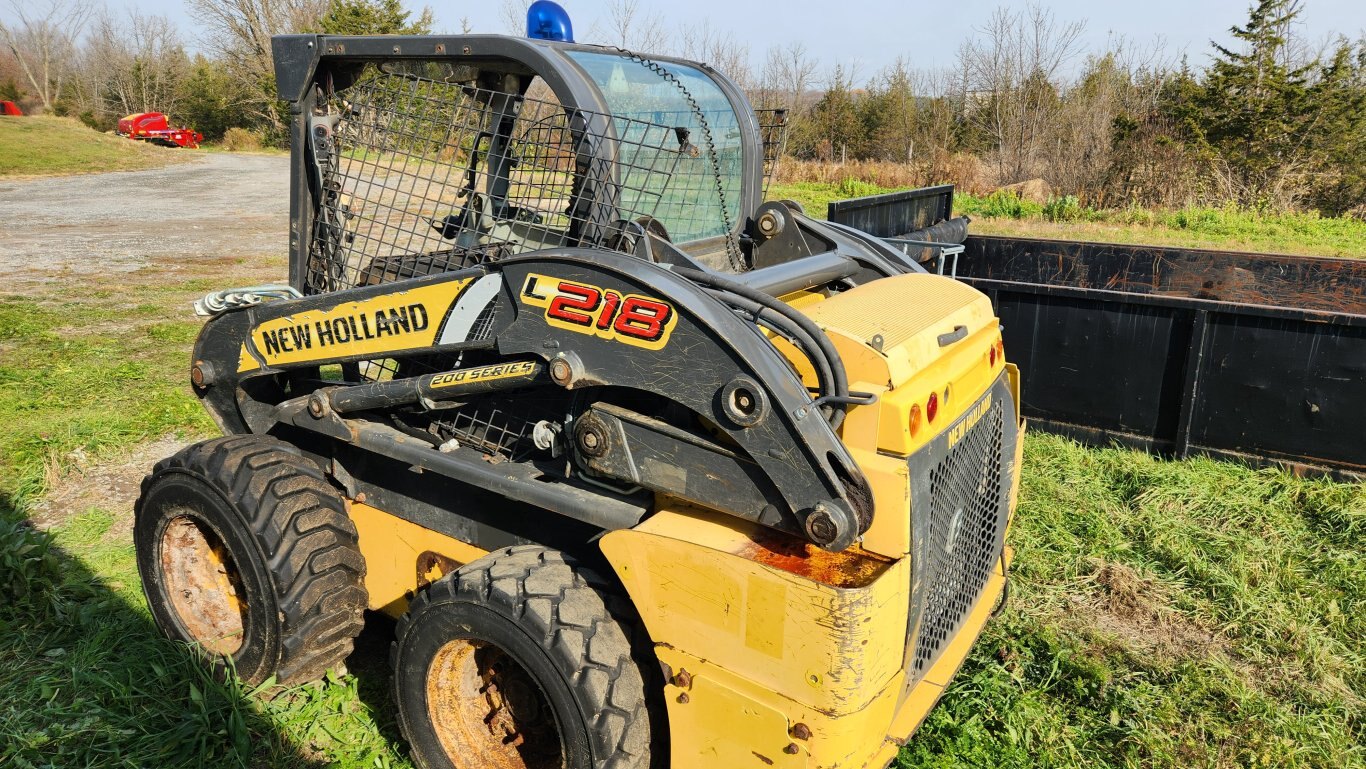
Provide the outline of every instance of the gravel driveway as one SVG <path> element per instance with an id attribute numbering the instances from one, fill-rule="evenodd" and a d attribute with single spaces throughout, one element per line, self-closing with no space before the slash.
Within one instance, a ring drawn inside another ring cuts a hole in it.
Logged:
<path id="1" fill-rule="evenodd" d="M 0 279 L 28 282 L 75 275 L 134 270 L 149 263 L 201 257 L 249 257 L 272 253 L 283 255 L 287 248 L 288 212 L 288 157 L 205 153 L 200 158 L 154 170 L 109 173 L 28 180 L 0 180 Z"/>

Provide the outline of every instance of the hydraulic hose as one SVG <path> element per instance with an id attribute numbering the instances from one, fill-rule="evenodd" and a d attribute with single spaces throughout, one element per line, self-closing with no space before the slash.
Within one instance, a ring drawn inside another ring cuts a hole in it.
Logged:
<path id="1" fill-rule="evenodd" d="M 767 328 L 791 342 L 800 349 L 810 362 L 815 372 L 817 380 L 817 388 L 822 394 L 833 392 L 833 374 L 826 359 L 820 352 L 817 342 L 802 329 L 785 316 L 777 313 L 770 308 L 743 297 L 716 289 L 706 289 L 707 292 L 736 309 L 751 316 L 754 322 Z M 832 408 L 828 406 L 823 408 L 828 419 L 833 412 Z"/>
<path id="2" fill-rule="evenodd" d="M 748 299 L 788 319 L 805 333 L 815 345 L 820 357 L 824 358 L 830 372 L 832 392 L 821 393 L 846 399 L 849 395 L 847 373 L 837 350 L 816 324 L 803 314 L 772 296 L 765 294 L 742 283 L 711 273 L 685 267 L 669 266 L 674 272 L 694 282 Z M 843 421 L 847 404 L 837 400 L 830 421 L 832 428 L 838 428 Z"/>

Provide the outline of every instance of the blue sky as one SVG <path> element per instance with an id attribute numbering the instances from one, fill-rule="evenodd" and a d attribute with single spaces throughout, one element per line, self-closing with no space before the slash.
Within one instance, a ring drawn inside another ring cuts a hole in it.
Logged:
<path id="1" fill-rule="evenodd" d="M 730 29 L 749 43 L 752 64 L 760 64 L 768 47 L 794 39 L 802 41 L 824 68 L 837 63 L 856 65 L 859 75 L 865 78 L 903 54 L 917 68 L 929 68 L 951 62 L 960 43 L 999 5 L 1022 5 L 996 0 L 963 0 L 930 3 L 923 0 L 846 0 L 839 2 L 744 3 L 733 0 L 688 0 L 683 3 L 640 0 L 640 8 L 672 25 L 708 23 L 714 29 Z M 1170 54 L 1188 53 L 1193 64 L 1204 63 L 1211 39 L 1228 41 L 1227 28 L 1245 21 L 1250 0 L 1145 0 L 1141 3 L 1098 0 L 1048 0 L 1042 3 L 1061 21 L 1086 20 L 1085 44 L 1092 49 L 1102 48 L 1110 35 L 1121 35 L 1142 45 L 1162 37 Z M 1366 0 L 1304 0 L 1301 33 L 1315 41 L 1340 33 L 1356 39 L 1366 33 Z M 459 32 L 462 18 L 468 18 L 475 32 L 504 32 L 500 0 L 439 0 L 425 3 L 435 11 L 437 31 Z M 111 8 L 138 8 L 141 12 L 167 15 L 177 21 L 190 39 L 194 26 L 180 1 L 106 0 Z M 579 0 L 560 0 L 570 13 L 579 42 L 597 42 L 588 35 L 604 4 Z M 410 8 L 422 7 L 421 0 L 404 0 Z M 835 8 L 838 12 L 827 15 L 821 8 Z"/>

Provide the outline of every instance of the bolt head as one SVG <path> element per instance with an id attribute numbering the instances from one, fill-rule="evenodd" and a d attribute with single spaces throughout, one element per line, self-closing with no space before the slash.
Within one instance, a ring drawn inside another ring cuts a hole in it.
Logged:
<path id="1" fill-rule="evenodd" d="M 205 388 L 213 384 L 215 377 L 215 370 L 211 362 L 202 361 L 195 361 L 191 369 L 190 376 L 193 385 L 198 388 Z"/>
<path id="2" fill-rule="evenodd" d="M 827 509 L 823 505 L 818 505 L 808 516 L 805 523 L 805 527 L 810 538 L 818 544 L 825 544 L 831 542 L 836 538 L 838 531 L 837 525 Z"/>
<path id="3" fill-rule="evenodd" d="M 572 367 L 569 362 L 563 359 L 556 359 L 551 361 L 550 366 L 550 375 L 553 381 L 563 386 L 567 386 L 572 381 Z"/>

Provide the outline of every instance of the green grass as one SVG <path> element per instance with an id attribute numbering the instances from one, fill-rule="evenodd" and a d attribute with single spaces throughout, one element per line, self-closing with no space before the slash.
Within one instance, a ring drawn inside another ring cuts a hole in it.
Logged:
<path id="1" fill-rule="evenodd" d="M 1151 210 L 1139 208 L 1097 209 L 1082 206 L 1073 196 L 1055 198 L 1043 204 L 1021 199 L 1012 193 L 999 192 L 984 196 L 955 194 L 955 213 L 972 217 L 971 232 L 981 234 L 1066 239 L 1340 257 L 1366 257 L 1366 220 L 1322 217 L 1314 212 L 1263 212 L 1234 208 L 1191 207 L 1172 210 Z M 893 191 L 855 180 L 846 180 L 838 184 L 810 182 L 771 185 L 769 199 L 790 198 L 802 203 L 809 214 L 824 219 L 829 201 Z"/>
<path id="2" fill-rule="evenodd" d="M 82 766 L 177 767 L 227 766 L 308 767 L 334 763 L 349 767 L 409 766 L 394 743 L 385 694 L 352 675 L 289 689 L 266 686 L 251 691 L 235 681 L 215 681 L 189 648 L 164 640 L 154 627 L 142 595 L 124 509 L 97 503 L 63 520 L 49 533 L 35 530 L 24 520 L 51 484 L 53 472 L 81 454 L 99 459 L 170 432 L 192 439 L 211 435 L 215 428 L 186 386 L 189 350 L 200 323 L 189 311 L 188 300 L 214 286 L 261 279 L 236 267 L 238 275 L 216 280 L 164 280 L 155 274 L 113 277 L 39 296 L 0 295 L 0 766 L 17 768 Z M 382 668 L 385 652 L 375 647 L 367 656 Z"/>
<path id="3" fill-rule="evenodd" d="M 1019 512 L 1009 540 L 1017 549 L 1009 606 L 990 626 L 935 712 L 898 759 L 897 766 L 1316 767 L 1365 767 L 1366 597 L 1366 488 L 1205 460 L 1173 463 L 1122 449 L 1088 449 L 1053 436 L 1029 435 Z M 75 451 L 101 458 L 171 432 L 192 439 L 214 431 L 184 383 L 190 341 L 197 326 L 185 302 L 216 285 L 259 282 L 263 275 L 214 267 L 215 280 L 159 273 L 106 277 L 32 296 L 0 296 L 0 767 L 88 766 L 408 767 L 389 706 L 385 624 L 368 628 L 348 674 L 300 687 L 251 689 L 207 675 L 190 649 L 163 640 L 153 626 L 139 587 L 125 508 L 98 500 L 58 521 L 49 535 L 22 522 Z"/>
<path id="4" fill-rule="evenodd" d="M 1021 504 L 1010 540 L 1017 549 L 1010 609 L 989 628 L 939 707 L 901 758 L 898 766 L 1135 766 L 1340 767 L 1366 765 L 1366 649 L 1366 559 L 1360 543 L 1366 528 L 1366 488 L 1206 460 L 1164 461 L 1131 451 L 1086 449 L 1059 437 L 1034 435 L 1027 440 Z"/>
<path id="5" fill-rule="evenodd" d="M 44 116 L 0 117 L 0 177 L 74 174 L 148 169 L 193 158 L 192 152 L 159 147 L 96 131 L 73 119 Z"/>

